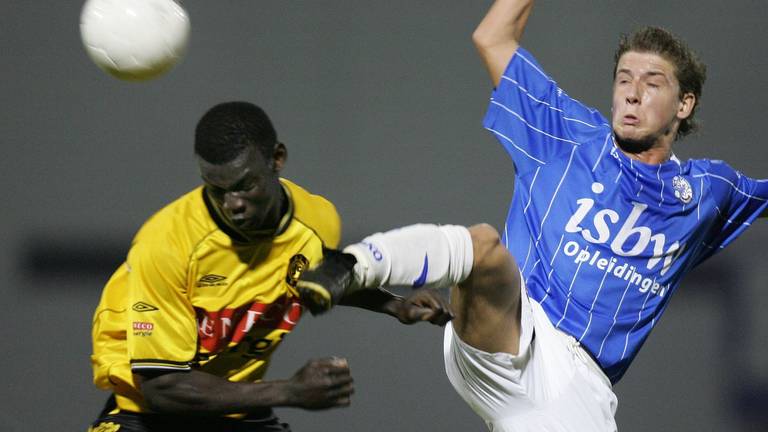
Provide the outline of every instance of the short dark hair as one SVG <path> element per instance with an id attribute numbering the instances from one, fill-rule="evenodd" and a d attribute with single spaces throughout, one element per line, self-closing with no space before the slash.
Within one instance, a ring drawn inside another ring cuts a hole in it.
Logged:
<path id="1" fill-rule="evenodd" d="M 640 29 L 629 35 L 622 35 L 614 57 L 614 79 L 619 60 L 624 53 L 630 51 L 655 53 L 670 61 L 675 67 L 675 74 L 680 86 L 680 97 L 687 93 L 695 94 L 696 101 L 690 116 L 682 121 L 677 132 L 676 139 L 679 139 L 699 129 L 700 125 L 694 118 L 695 112 L 699 105 L 703 87 L 706 77 L 706 66 L 699 59 L 695 52 L 688 47 L 682 40 L 663 28 L 647 26 Z"/>
<path id="2" fill-rule="evenodd" d="M 273 151 L 277 142 L 277 135 L 272 123 L 266 113 L 259 107 L 251 103 L 239 101 L 220 103 L 209 109 L 199 121 L 196 127 L 194 148 L 195 154 L 211 164 L 219 164 L 228 162 L 234 159 L 250 146 L 257 148 L 268 162 L 272 159 Z"/>

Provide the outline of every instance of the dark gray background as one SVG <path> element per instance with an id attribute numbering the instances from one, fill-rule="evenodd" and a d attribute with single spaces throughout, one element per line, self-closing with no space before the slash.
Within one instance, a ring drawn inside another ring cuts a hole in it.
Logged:
<path id="1" fill-rule="evenodd" d="M 284 175 L 336 202 L 343 219 L 347 243 L 369 232 L 421 221 L 468 224 L 485 221 L 500 227 L 512 192 L 512 165 L 503 150 L 480 126 L 491 87 L 469 37 L 491 1 L 387 0 L 288 0 L 186 1 L 192 21 L 191 49 L 183 63 L 164 78 L 141 84 L 118 82 L 94 68 L 81 47 L 78 30 L 81 1 L 5 1 L 0 5 L 2 62 L 0 137 L 3 205 L 0 256 L 4 385 L 0 386 L 0 429 L 8 431 L 83 430 L 107 396 L 90 384 L 90 320 L 111 263 L 126 250 L 132 234 L 153 211 L 198 184 L 191 148 L 194 124 L 209 105 L 238 98 L 258 103 L 270 113 L 291 155 Z M 750 233 L 684 283 L 663 320 L 617 389 L 620 401 L 617 419 L 621 431 L 764 430 L 768 374 L 766 270 L 762 246 L 768 241 L 766 223 L 757 223 Z M 613 50 L 619 34 L 643 24 L 665 25 L 688 40 L 710 66 L 701 112 L 705 131 L 679 145 L 679 156 L 723 158 L 753 177 L 765 176 L 768 156 L 763 135 L 768 96 L 764 80 L 768 57 L 768 2 L 740 0 L 652 1 L 554 1 L 537 3 L 523 42 L 569 94 L 608 113 Z M 424 431 L 483 431 L 485 426 L 452 391 L 444 375 L 441 354 L 442 330 L 425 325 L 405 327 L 387 318 L 343 309 L 318 319 L 307 316 L 278 352 L 268 378 L 288 377 L 311 356 L 347 355 L 358 385 L 352 408 L 318 413 L 282 408 L 278 413 L 297 430 Z"/>

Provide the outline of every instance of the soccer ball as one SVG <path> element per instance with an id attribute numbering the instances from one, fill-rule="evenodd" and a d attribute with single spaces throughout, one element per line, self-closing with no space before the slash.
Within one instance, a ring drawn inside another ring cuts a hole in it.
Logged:
<path id="1" fill-rule="evenodd" d="M 174 0 L 85 0 L 80 19 L 80 29 L 82 41 L 89 56 L 101 69 L 120 79 L 135 81 L 147 80 L 159 76 L 172 68 L 185 54 L 189 38 L 190 26 L 188 15 L 180 3 Z"/>

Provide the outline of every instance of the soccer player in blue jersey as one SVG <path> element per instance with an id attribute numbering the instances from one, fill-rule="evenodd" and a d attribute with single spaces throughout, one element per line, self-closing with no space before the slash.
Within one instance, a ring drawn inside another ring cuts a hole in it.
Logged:
<path id="1" fill-rule="evenodd" d="M 611 386 L 621 378 L 666 307 L 684 275 L 739 236 L 768 206 L 768 181 L 751 179 L 718 160 L 679 160 L 671 150 L 674 142 L 695 130 L 694 116 L 705 79 L 705 67 L 685 44 L 665 30 L 649 27 L 621 39 L 615 60 L 611 119 L 569 97 L 519 43 L 532 6 L 531 0 L 496 0 L 472 37 L 495 85 L 484 124 L 509 153 L 514 163 L 515 191 L 502 235 L 486 224 L 472 227 L 417 225 L 371 236 L 339 253 L 325 256 L 323 265 L 305 274 L 299 284 L 302 295 L 314 302 L 317 312 L 329 308 L 343 292 L 393 285 L 450 287 L 454 321 L 446 327 L 444 353 L 447 374 L 455 389 L 494 431 L 615 431 L 616 398 Z"/>

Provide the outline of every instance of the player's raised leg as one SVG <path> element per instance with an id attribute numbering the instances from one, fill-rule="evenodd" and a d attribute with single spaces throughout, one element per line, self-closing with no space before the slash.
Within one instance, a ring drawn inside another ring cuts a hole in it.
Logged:
<path id="1" fill-rule="evenodd" d="M 474 256 L 472 270 L 468 278 L 458 283 L 457 287 L 451 291 L 451 306 L 456 317 L 452 323 L 454 330 L 463 341 L 476 348 L 486 352 L 505 352 L 517 355 L 521 330 L 520 323 L 521 283 L 520 274 L 515 260 L 501 242 L 497 231 L 488 224 L 480 224 L 469 228 L 472 240 Z"/>
<path id="2" fill-rule="evenodd" d="M 516 263 L 505 247 L 501 244 L 498 233 L 490 225 L 482 224 L 467 228 L 462 226 L 421 224 L 409 226 L 370 236 L 359 243 L 348 246 L 343 253 L 332 251 L 325 255 L 324 260 L 317 268 L 304 272 L 297 286 L 304 301 L 314 313 L 321 313 L 338 303 L 344 295 L 362 289 L 375 289 L 398 286 L 445 288 L 455 287 L 451 294 L 451 306 L 455 316 L 453 327 L 461 339 L 482 351 L 517 353 L 520 330 L 520 279 Z"/>

